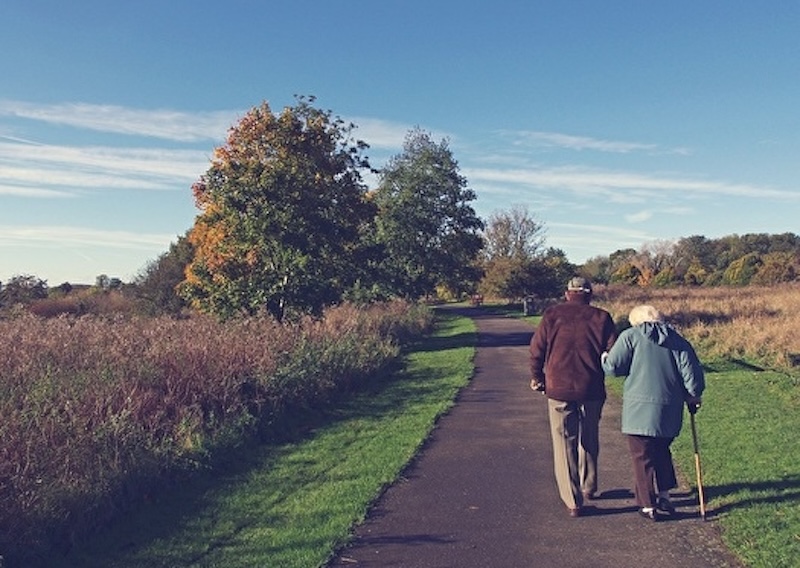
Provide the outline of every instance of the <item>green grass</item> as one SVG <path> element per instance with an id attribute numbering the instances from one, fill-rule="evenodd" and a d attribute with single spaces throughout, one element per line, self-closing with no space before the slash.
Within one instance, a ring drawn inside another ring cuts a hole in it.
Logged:
<path id="1" fill-rule="evenodd" d="M 475 339 L 475 327 L 471 320 L 440 312 L 438 330 L 408 355 L 405 370 L 374 384 L 371 390 L 361 394 L 316 419 L 312 430 L 291 443 L 269 447 L 256 447 L 231 462 L 223 474 L 205 476 L 136 512 L 64 559 L 56 559 L 57 565 L 65 567 L 226 567 L 279 566 L 283 568 L 320 566 L 348 539 L 352 527 L 363 519 L 369 507 L 385 488 L 395 481 L 423 443 L 438 418 L 451 407 L 456 394 L 472 377 Z M 51 558 L 43 565 L 54 565 Z"/>
<path id="2" fill-rule="evenodd" d="M 725 544 L 750 567 L 788 568 L 800 566 L 800 416 L 800 382 L 798 378 L 752 366 L 742 362 L 716 361 L 706 362 L 707 386 L 703 406 L 696 416 L 696 427 L 708 518 L 719 522 Z M 673 445 L 673 454 L 677 465 L 690 485 L 696 489 L 694 451 L 690 423 L 687 412 L 683 430 Z M 622 380 L 608 379 L 609 391 L 617 397 L 621 394 Z"/>

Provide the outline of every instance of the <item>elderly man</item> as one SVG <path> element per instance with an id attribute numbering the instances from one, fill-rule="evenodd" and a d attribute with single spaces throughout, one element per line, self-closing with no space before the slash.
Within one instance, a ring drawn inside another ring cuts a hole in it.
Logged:
<path id="1" fill-rule="evenodd" d="M 593 498 L 598 488 L 597 469 L 599 450 L 599 422 L 606 397 L 605 375 L 600 362 L 601 354 L 610 350 L 616 338 L 616 328 L 608 311 L 590 305 L 592 294 L 591 284 L 586 278 L 576 277 L 569 281 L 565 295 L 565 301 L 546 310 L 530 342 L 531 388 L 545 393 L 548 398 L 548 408 L 554 458 L 554 470 L 560 496 L 573 518 L 582 515 L 584 501 Z"/>

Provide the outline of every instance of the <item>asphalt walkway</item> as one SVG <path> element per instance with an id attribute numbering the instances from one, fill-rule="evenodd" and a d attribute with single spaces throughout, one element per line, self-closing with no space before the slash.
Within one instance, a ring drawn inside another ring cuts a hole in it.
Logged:
<path id="1" fill-rule="evenodd" d="M 685 484 L 672 494 L 679 513 L 674 520 L 655 523 L 639 517 L 632 493 L 630 460 L 623 435 L 619 432 L 620 404 L 609 398 L 601 422 L 601 450 L 599 472 L 599 498 L 591 503 L 587 516 L 571 518 L 558 496 L 552 469 L 552 457 L 545 396 L 530 390 L 527 348 L 533 329 L 520 319 L 492 315 L 482 308 L 467 308 L 464 312 L 474 318 L 479 331 L 475 376 L 460 394 L 455 407 L 441 419 L 419 455 L 399 480 L 383 494 L 355 535 L 355 541 L 332 562 L 330 567 L 481 568 L 575 567 L 620 568 L 643 566 L 676 568 L 733 567 L 741 566 L 722 544 L 712 515 L 704 523 L 699 517 L 696 495 Z M 691 480 L 695 472 L 686 472 Z"/>

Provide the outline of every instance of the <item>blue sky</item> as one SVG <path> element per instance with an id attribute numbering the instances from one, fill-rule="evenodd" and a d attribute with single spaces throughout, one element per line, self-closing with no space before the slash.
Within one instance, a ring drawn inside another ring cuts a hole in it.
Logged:
<path id="1" fill-rule="evenodd" d="M 448 142 L 477 199 L 473 204 L 480 217 L 522 205 L 545 226 L 546 245 L 563 249 L 572 262 L 694 235 L 716 238 L 733 234 L 799 232 L 800 195 L 800 2 L 677 1 L 665 2 L 620 1 L 328 0 L 187 0 L 119 2 L 104 0 L 0 0 L 0 277 L 0 282 L 21 274 L 35 275 L 54 287 L 63 282 L 93 283 L 100 273 L 128 281 L 191 227 L 197 214 L 189 187 L 207 168 L 214 148 L 224 143 L 227 130 L 248 110 L 266 100 L 275 112 L 295 103 L 294 94 L 316 96 L 316 105 L 358 125 L 356 135 L 371 145 L 368 155 L 376 167 L 401 150 L 406 132 L 417 126 Z"/>

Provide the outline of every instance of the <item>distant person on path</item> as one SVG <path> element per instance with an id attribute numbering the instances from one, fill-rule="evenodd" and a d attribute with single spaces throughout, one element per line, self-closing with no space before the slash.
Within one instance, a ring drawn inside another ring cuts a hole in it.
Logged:
<path id="1" fill-rule="evenodd" d="M 670 447 L 682 428 L 684 403 L 693 414 L 699 408 L 705 384 L 702 366 L 691 344 L 663 320 L 657 309 L 647 304 L 633 307 L 629 315 L 630 328 L 625 330 L 608 353 L 601 355 L 604 369 L 609 375 L 626 376 L 623 389 L 622 432 L 627 435 L 635 479 L 635 495 L 640 515 L 655 522 L 665 515 L 675 515 L 675 510 L 669 498 L 669 490 L 678 487 Z"/>
<path id="2" fill-rule="evenodd" d="M 569 281 L 565 295 L 566 301 L 546 309 L 530 343 L 531 389 L 544 392 L 548 398 L 548 411 L 553 448 L 555 476 L 560 496 L 573 518 L 582 514 L 585 501 L 594 498 L 598 487 L 597 473 L 599 450 L 599 422 L 606 397 L 605 376 L 600 360 L 601 354 L 611 349 L 616 337 L 616 328 L 608 311 L 590 305 L 592 294 L 591 284 L 586 278 L 576 277 Z"/>

